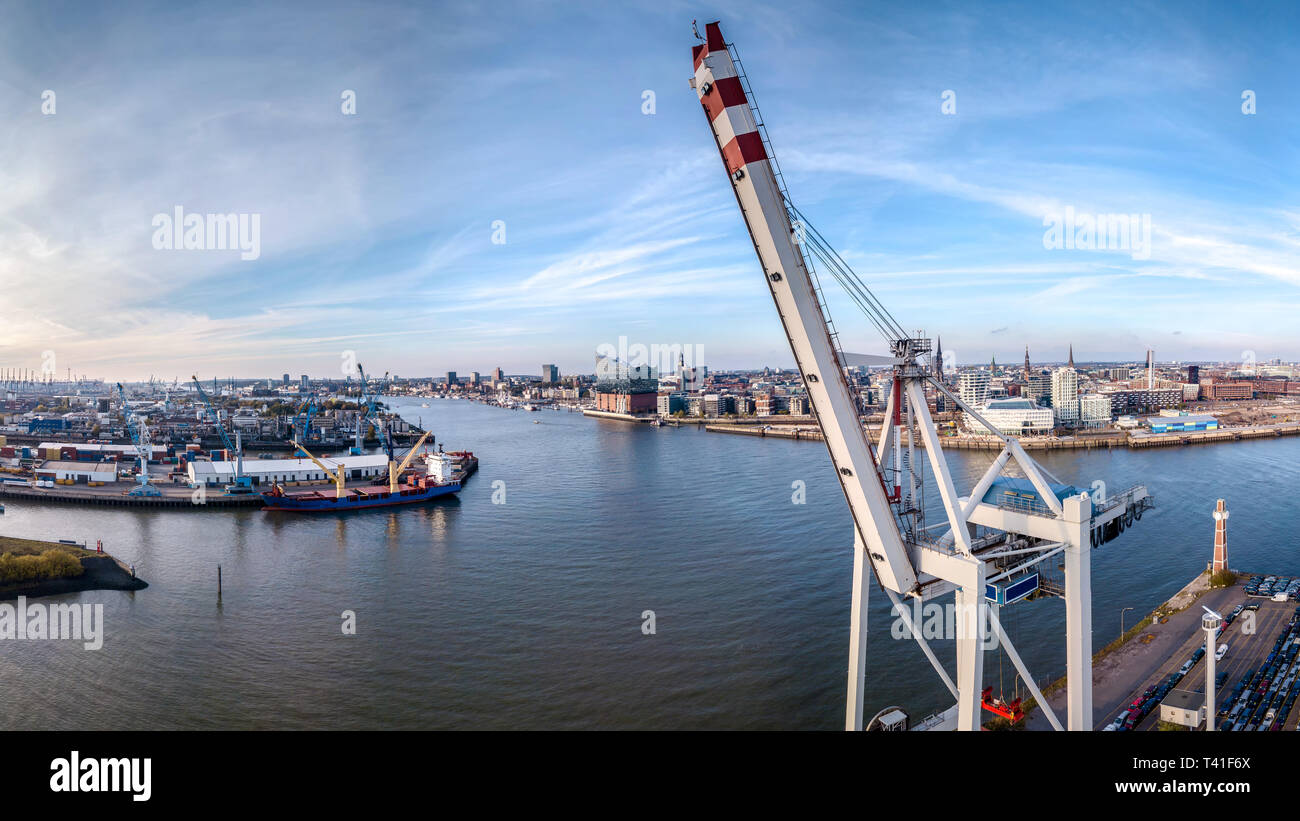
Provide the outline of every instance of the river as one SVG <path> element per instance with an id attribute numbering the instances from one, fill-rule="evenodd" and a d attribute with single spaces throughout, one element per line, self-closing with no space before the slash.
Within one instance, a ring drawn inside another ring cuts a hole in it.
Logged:
<path id="1" fill-rule="evenodd" d="M 71 641 L 0 641 L 0 729 L 509 728 L 839 728 L 843 721 L 852 535 L 851 523 L 823 444 L 596 421 L 568 411 L 512 411 L 463 401 L 390 401 L 410 421 L 422 420 L 449 449 L 473 449 L 482 465 L 458 497 L 409 508 L 316 516 L 254 511 L 140 511 L 7 502 L 0 533 L 17 537 L 96 541 L 136 568 L 151 586 L 142 592 L 86 592 L 56 599 L 103 604 L 106 632 L 102 649 L 92 652 Z M 1297 506 L 1289 500 L 1300 473 L 1300 438 L 1142 451 L 1077 451 L 1046 454 L 1040 460 L 1059 478 L 1085 488 L 1099 478 L 1114 490 L 1145 481 L 1158 505 L 1138 525 L 1093 555 L 1094 646 L 1117 637 L 1124 606 L 1131 624 L 1181 587 L 1211 558 L 1214 499 L 1227 498 L 1232 564 L 1243 569 L 1300 574 Z M 888 602 L 879 592 L 872 599 L 867 701 L 871 710 L 898 703 L 919 717 L 952 701 L 914 642 L 890 638 Z M 1048 598 L 1007 608 L 1002 619 L 1037 679 L 1064 673 L 1064 604 Z M 957 486 L 967 490 L 994 454 L 948 452 Z M 1011 692 L 1011 664 L 992 652 L 986 659 L 986 683 Z M 342 631 L 344 610 L 356 613 L 356 635 Z M 792 503 L 795 481 L 806 482 L 806 504 Z M 654 611 L 654 635 L 642 632 L 644 611 Z M 225 586 L 218 601 L 217 566 Z M 951 647 L 938 648 L 951 667 Z"/>

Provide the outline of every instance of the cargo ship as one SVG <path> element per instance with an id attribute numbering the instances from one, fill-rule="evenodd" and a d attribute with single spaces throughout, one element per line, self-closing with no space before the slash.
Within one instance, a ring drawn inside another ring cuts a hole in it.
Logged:
<path id="1" fill-rule="evenodd" d="M 425 433 L 399 465 L 396 461 L 388 438 L 389 474 L 388 483 L 349 488 L 345 487 L 345 474 L 342 465 L 326 465 L 295 442 L 298 450 L 318 465 L 336 484 L 333 492 L 310 491 L 290 493 L 278 484 L 260 495 L 267 511 L 306 512 L 338 512 L 421 503 L 460 491 L 464 472 L 452 457 L 442 452 L 424 454 L 426 470 L 403 481 L 399 479 L 429 434 Z"/>
<path id="2" fill-rule="evenodd" d="M 462 484 L 458 481 L 439 483 L 422 477 L 411 483 L 400 485 L 395 492 L 386 485 L 375 485 L 345 490 L 343 496 L 317 491 L 287 493 L 277 484 L 269 492 L 261 494 L 267 511 L 312 512 L 337 512 L 420 503 L 442 496 L 459 492 Z"/>

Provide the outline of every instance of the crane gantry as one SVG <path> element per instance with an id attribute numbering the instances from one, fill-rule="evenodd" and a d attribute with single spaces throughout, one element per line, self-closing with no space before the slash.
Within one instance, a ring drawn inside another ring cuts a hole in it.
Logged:
<path id="1" fill-rule="evenodd" d="M 1029 457 L 1017 439 L 1003 434 L 943 384 L 930 365 L 931 345 L 923 334 L 906 332 L 791 202 L 738 55 L 713 21 L 693 49 L 694 75 L 690 81 L 702 106 L 793 353 L 854 523 L 854 560 L 845 729 L 864 729 L 869 568 L 957 703 L 925 724 L 926 729 L 980 730 L 983 689 L 983 624 L 992 630 L 1054 728 L 1064 729 L 998 621 L 998 608 L 1039 589 L 1037 567 L 1056 556 L 1064 565 L 1069 730 L 1092 728 L 1090 551 L 1152 503 L 1141 484 L 1109 498 L 1061 483 Z M 1000 454 L 967 495 L 957 493 L 929 408 L 927 391 L 944 396 L 1003 441 Z M 888 357 L 843 352 L 812 264 L 817 257 L 886 340 Z M 957 618 L 955 681 L 908 616 L 902 597 L 924 601 L 954 593 Z M 846 369 L 863 364 L 889 365 L 892 381 L 878 446 L 869 440 Z M 917 461 L 916 446 L 921 445 L 943 503 L 944 522 L 925 524 L 923 463 Z M 1023 477 L 1004 473 L 1012 461 Z"/>

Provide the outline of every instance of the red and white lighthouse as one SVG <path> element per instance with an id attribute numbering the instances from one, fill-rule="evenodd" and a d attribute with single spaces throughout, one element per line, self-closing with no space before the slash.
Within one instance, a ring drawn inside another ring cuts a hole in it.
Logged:
<path id="1" fill-rule="evenodd" d="M 1219 499 L 1213 514 L 1215 522 L 1215 532 L 1214 551 L 1212 567 L 1212 572 L 1217 572 L 1228 569 L 1228 558 L 1226 536 L 1226 523 L 1230 512 L 1226 509 L 1224 499 Z"/>

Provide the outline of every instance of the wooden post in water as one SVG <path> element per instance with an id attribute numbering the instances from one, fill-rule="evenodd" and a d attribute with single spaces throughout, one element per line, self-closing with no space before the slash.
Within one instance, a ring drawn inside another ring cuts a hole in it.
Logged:
<path id="1" fill-rule="evenodd" d="M 222 571 L 220 563 L 218 566 L 218 599 L 220 600 L 222 596 Z"/>

